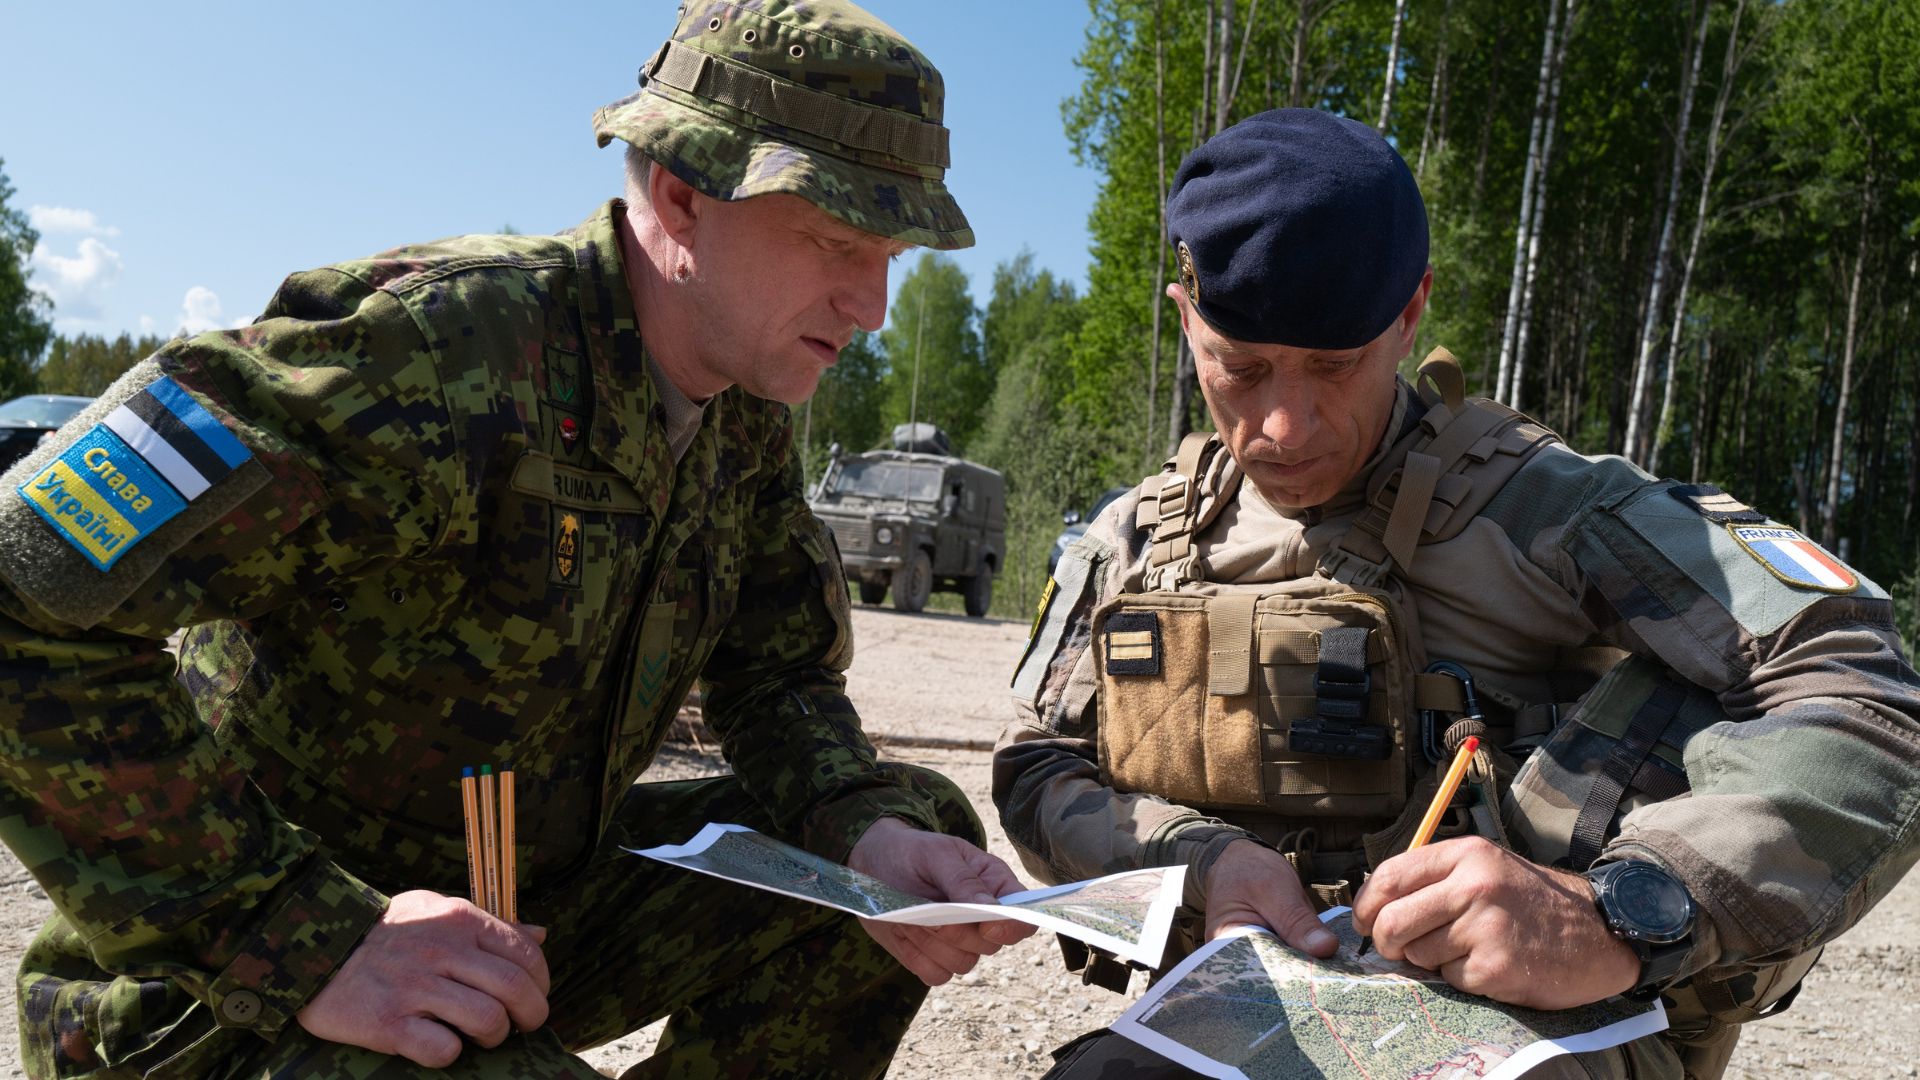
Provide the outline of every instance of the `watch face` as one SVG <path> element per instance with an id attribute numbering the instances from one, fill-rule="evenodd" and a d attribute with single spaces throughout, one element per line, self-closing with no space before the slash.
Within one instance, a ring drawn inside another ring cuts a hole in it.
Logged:
<path id="1" fill-rule="evenodd" d="M 1612 912 L 1623 924 L 1622 929 L 1633 937 L 1655 944 L 1676 941 L 1690 930 L 1694 912 L 1692 902 L 1684 887 L 1653 865 L 1628 863 L 1612 880 L 1609 887 Z"/>

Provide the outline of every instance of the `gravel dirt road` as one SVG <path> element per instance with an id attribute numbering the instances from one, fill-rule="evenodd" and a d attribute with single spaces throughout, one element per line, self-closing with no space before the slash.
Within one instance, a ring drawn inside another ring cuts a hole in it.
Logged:
<path id="1" fill-rule="evenodd" d="M 991 851 L 1018 866 L 992 811 L 988 755 L 984 750 L 927 748 L 991 743 L 1005 722 L 1008 680 L 1025 644 L 1026 624 L 935 614 L 904 615 L 888 609 L 855 607 L 857 658 L 850 674 L 850 692 L 886 755 L 932 767 L 954 778 L 968 793 L 988 825 Z M 1920 880 L 1912 875 L 1855 929 L 1833 944 L 1789 1013 L 1749 1026 L 1728 1075 L 1742 1080 L 1843 1078 L 1865 1080 L 1920 1074 Z M 932 991 L 889 1075 L 908 1080 L 1010 1080 L 1044 1073 L 1050 1049 L 1085 1030 L 1107 1024 L 1125 1008 L 1129 999 L 1081 984 L 1060 969 L 1052 937 L 1038 935 L 983 961 L 974 972 Z M 51 911 L 44 894 L 9 852 L 0 849 L 0 966 L 11 973 L 30 936 Z M 663 754 L 650 775 L 661 779 L 724 772 L 724 762 L 702 749 L 678 747 Z M 587 1058 L 611 1076 L 646 1055 L 657 1037 L 657 1026 L 588 1053 Z M 0 1077 L 24 1075 L 18 1062 L 11 979 L 0 995 L 8 1020 L 0 1023 Z"/>

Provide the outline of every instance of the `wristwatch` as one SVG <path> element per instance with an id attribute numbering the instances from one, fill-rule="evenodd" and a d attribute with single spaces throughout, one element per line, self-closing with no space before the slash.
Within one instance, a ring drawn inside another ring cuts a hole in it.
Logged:
<path id="1" fill-rule="evenodd" d="M 1624 941 L 1641 959 L 1641 975 L 1635 985 L 1621 996 L 1633 1001 L 1651 1001 L 1676 978 L 1691 949 L 1696 907 L 1684 884 L 1663 868 L 1650 862 L 1623 860 L 1595 866 L 1584 873 L 1594 891 L 1596 905 L 1614 935 Z"/>

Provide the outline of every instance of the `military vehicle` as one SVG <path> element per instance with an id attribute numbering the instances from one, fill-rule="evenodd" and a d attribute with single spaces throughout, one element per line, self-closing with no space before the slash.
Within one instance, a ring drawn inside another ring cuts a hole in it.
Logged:
<path id="1" fill-rule="evenodd" d="M 955 457 L 946 435 L 933 425 L 921 423 L 895 427 L 891 448 L 847 454 L 835 443 L 827 467 L 810 500 L 813 511 L 832 528 L 848 579 L 854 583 L 863 604 L 879 604 L 891 590 L 893 606 L 904 613 L 922 611 L 933 591 L 959 592 L 968 616 L 984 616 L 990 604 L 994 577 L 1000 570 L 1005 549 L 1005 483 L 1000 472 Z"/>

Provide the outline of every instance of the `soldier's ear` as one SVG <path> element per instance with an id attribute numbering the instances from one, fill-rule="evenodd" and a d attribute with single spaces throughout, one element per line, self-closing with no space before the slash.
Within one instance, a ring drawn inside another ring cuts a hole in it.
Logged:
<path id="1" fill-rule="evenodd" d="M 1185 290 L 1179 282 L 1171 282 L 1166 285 L 1165 292 L 1166 296 L 1174 302 L 1178 311 L 1183 332 L 1187 331 L 1190 312 L 1188 298 Z"/>
<path id="2" fill-rule="evenodd" d="M 706 197 L 664 167 L 656 163 L 651 167 L 648 178 L 649 198 L 655 217 L 664 233 L 682 248 L 691 248 L 699 220 L 705 208 L 703 201 Z"/>

